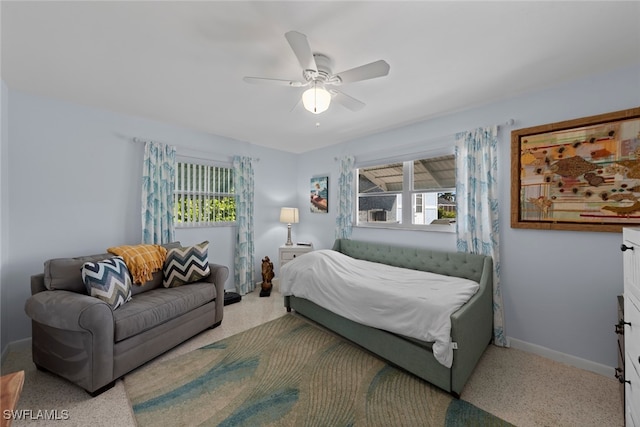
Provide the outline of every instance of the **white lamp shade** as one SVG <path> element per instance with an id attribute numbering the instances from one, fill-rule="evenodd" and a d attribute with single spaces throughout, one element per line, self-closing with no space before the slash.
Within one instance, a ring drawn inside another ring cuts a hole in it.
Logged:
<path id="1" fill-rule="evenodd" d="M 298 223 L 299 221 L 299 217 L 298 208 L 283 207 L 282 209 L 281 207 L 280 218 L 280 222 L 285 223 Z"/>
<path id="2" fill-rule="evenodd" d="M 302 98 L 303 104 L 305 109 L 315 114 L 319 114 L 327 110 L 330 104 L 331 100 L 331 94 L 325 89 L 321 86 L 319 87 L 314 84 L 312 88 L 308 89 L 303 93 Z"/>

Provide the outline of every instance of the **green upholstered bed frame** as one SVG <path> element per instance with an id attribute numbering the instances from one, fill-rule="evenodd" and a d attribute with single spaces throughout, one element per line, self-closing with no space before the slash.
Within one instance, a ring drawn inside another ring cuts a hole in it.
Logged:
<path id="1" fill-rule="evenodd" d="M 480 287 L 477 293 L 464 305 L 451 316 L 451 331 L 452 341 L 457 343 L 451 368 L 447 368 L 435 359 L 431 350 L 431 344 L 363 325 L 333 313 L 305 299 L 292 296 L 285 296 L 285 306 L 288 311 L 293 310 L 372 352 L 393 364 L 408 371 L 459 398 L 463 388 L 490 341 L 492 337 L 492 280 L 493 274 L 491 257 L 474 254 L 446 252 L 343 239 L 337 239 L 334 244 L 333 249 L 354 258 L 400 267 L 471 279 L 479 283 Z"/>

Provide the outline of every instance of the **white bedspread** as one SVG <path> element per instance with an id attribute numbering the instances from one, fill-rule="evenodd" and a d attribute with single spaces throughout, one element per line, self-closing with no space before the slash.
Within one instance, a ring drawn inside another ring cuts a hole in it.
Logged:
<path id="1" fill-rule="evenodd" d="M 476 293 L 479 288 L 479 283 L 466 279 L 395 267 L 352 258 L 334 250 L 317 250 L 297 257 L 281 268 L 280 287 L 283 295 L 292 295 L 307 299 L 326 309 L 358 323 L 428 342 L 433 342 L 433 354 L 440 363 L 447 367 L 452 367 L 453 351 L 450 334 L 451 328 L 450 316 Z"/>

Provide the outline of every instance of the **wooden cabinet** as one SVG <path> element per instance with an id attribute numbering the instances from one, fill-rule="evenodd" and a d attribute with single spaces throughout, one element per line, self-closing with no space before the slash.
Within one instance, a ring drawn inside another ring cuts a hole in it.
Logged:
<path id="1" fill-rule="evenodd" d="M 19 398 L 23 387 L 25 375 L 24 371 L 19 371 L 0 377 L 0 408 L 2 411 L 2 415 L 0 418 L 0 427 L 8 427 L 12 424 L 13 416 L 12 412 L 16 409 Z"/>
<path id="2" fill-rule="evenodd" d="M 623 233 L 623 242 L 621 246 L 623 253 L 624 283 L 624 317 L 622 324 L 624 339 L 624 371 L 621 380 L 624 384 L 625 420 L 627 427 L 640 427 L 640 228 L 624 228 Z"/>
<path id="3" fill-rule="evenodd" d="M 279 248 L 279 266 L 281 267 L 298 256 L 300 256 L 306 253 L 313 251 L 313 245 L 299 245 L 291 245 L 290 246 L 284 245 Z"/>

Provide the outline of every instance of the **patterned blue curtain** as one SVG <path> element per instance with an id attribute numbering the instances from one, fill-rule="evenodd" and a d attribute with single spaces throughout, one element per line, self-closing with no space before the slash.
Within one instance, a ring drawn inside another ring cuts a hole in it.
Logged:
<path id="1" fill-rule="evenodd" d="M 456 159 L 457 251 L 490 255 L 493 259 L 493 301 L 494 327 L 493 336 L 494 344 L 505 347 L 509 345 L 505 333 L 504 324 L 503 301 L 501 292 L 500 275 L 498 202 L 497 173 L 498 156 L 497 147 L 497 126 L 494 126 L 456 134 Z"/>
<path id="2" fill-rule="evenodd" d="M 161 244 L 175 241 L 175 233 L 173 219 L 173 195 L 175 179 L 176 155 L 176 148 L 165 144 L 153 142 L 146 142 L 143 163 L 142 196 L 142 243 L 149 244 Z"/>
<path id="3" fill-rule="evenodd" d="M 253 261 L 254 259 L 254 227 L 253 223 L 254 205 L 254 173 L 252 163 L 252 159 L 248 157 L 234 156 L 233 163 L 235 190 L 237 196 L 236 209 L 237 234 L 235 258 L 234 261 L 234 275 L 235 287 L 238 293 L 243 295 L 254 290 L 255 286 Z"/>
<path id="4" fill-rule="evenodd" d="M 345 238 L 350 239 L 352 232 L 354 201 L 353 176 L 353 168 L 355 160 L 353 156 L 346 156 L 341 160 L 340 167 L 340 173 L 338 183 L 338 203 L 336 221 L 335 239 Z"/>

